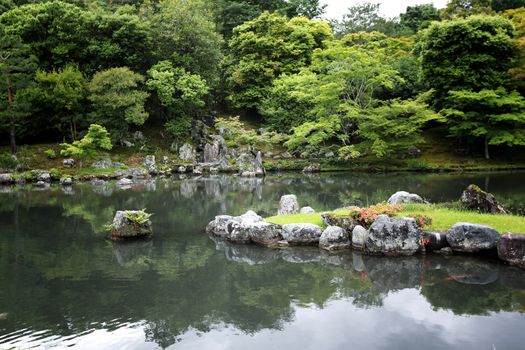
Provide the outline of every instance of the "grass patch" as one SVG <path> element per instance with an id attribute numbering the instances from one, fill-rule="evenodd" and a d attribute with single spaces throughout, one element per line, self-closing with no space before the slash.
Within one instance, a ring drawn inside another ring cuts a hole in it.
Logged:
<path id="1" fill-rule="evenodd" d="M 308 214 L 297 214 L 281 215 L 268 218 L 265 220 L 268 222 L 280 225 L 300 223 L 308 223 L 317 225 L 323 227 L 324 225 L 322 218 L 320 213 L 312 213 Z"/>
<path id="2" fill-rule="evenodd" d="M 448 208 L 445 204 L 411 204 L 403 206 L 398 215 L 399 217 L 408 216 L 413 216 L 421 214 L 431 217 L 433 221 L 432 230 L 443 231 L 447 230 L 456 223 L 461 222 L 465 222 L 481 224 L 490 226 L 500 232 L 525 233 L 525 217 L 510 215 L 504 215 L 482 214 L 464 210 Z"/>

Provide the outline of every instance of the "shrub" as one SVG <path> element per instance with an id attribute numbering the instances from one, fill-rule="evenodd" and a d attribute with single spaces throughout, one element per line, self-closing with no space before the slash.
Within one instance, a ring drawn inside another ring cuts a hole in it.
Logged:
<path id="1" fill-rule="evenodd" d="M 57 156 L 55 151 L 51 149 L 49 149 L 44 152 L 47 158 L 50 159 L 55 159 Z"/>
<path id="2" fill-rule="evenodd" d="M 367 228 L 371 226 L 374 221 L 376 220 L 379 215 L 387 215 L 390 217 L 396 216 L 401 209 L 400 205 L 381 204 L 377 204 L 369 207 L 370 208 L 356 209 L 352 209 L 350 212 L 350 217 L 352 218 L 360 225 Z"/>
<path id="3" fill-rule="evenodd" d="M 56 181 L 60 180 L 62 176 L 61 172 L 57 169 L 56 168 L 52 168 L 50 171 L 50 175 L 52 179 Z"/>
<path id="4" fill-rule="evenodd" d="M 139 225 L 143 225 L 148 222 L 151 217 L 154 214 L 148 213 L 146 213 L 146 209 L 141 209 L 143 210 L 138 211 L 135 213 L 128 211 L 126 214 L 128 220 Z"/>
<path id="5" fill-rule="evenodd" d="M 16 169 L 19 163 L 18 163 L 17 159 L 13 157 L 10 153 L 0 153 L 0 169 L 8 170 L 12 170 Z"/>

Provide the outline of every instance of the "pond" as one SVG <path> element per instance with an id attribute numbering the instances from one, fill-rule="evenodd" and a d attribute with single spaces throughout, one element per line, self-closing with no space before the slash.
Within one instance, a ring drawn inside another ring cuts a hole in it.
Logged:
<path id="1" fill-rule="evenodd" d="M 281 194 L 293 193 L 298 196 L 301 205 L 309 205 L 320 211 L 353 204 L 366 205 L 385 200 L 396 190 L 415 192 L 434 202 L 457 199 L 467 185 L 474 182 L 516 208 L 525 206 L 525 172 L 485 174 L 353 174 L 343 173 L 308 176 L 297 174 L 273 174 L 264 179 L 244 179 L 225 176 L 179 179 L 162 178 L 145 181 L 130 189 L 120 189 L 113 182 L 95 186 L 89 183 L 79 184 L 68 190 L 55 187 L 44 189 L 0 188 L 0 348 L 71 347 L 82 349 L 338 349 L 524 349 L 525 339 L 525 271 L 504 265 L 497 261 L 463 256 L 444 257 L 433 255 L 404 258 L 371 257 L 349 252 L 336 254 L 320 253 L 318 249 L 300 248 L 278 251 L 250 246 L 234 245 L 208 237 L 204 232 L 205 225 L 218 213 L 241 214 L 250 208 L 265 216 L 275 214 Z M 153 214 L 154 238 L 146 242 L 112 243 L 105 240 L 104 226 L 110 222 L 116 209 L 146 209 Z"/>

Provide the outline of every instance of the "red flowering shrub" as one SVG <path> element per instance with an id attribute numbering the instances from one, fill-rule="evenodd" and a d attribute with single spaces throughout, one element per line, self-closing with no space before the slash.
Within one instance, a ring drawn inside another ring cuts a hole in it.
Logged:
<path id="1" fill-rule="evenodd" d="M 432 225 L 432 218 L 428 216 L 426 216 L 422 214 L 417 214 L 419 215 L 412 216 L 416 221 L 416 222 L 420 228 L 424 229 L 428 227 L 429 229 Z"/>
<path id="2" fill-rule="evenodd" d="M 377 204 L 368 208 L 358 209 L 354 209 L 350 211 L 350 217 L 354 219 L 358 224 L 366 228 L 368 228 L 375 220 L 380 215 L 387 215 L 390 217 L 396 216 L 401 209 L 401 206 L 397 205 L 383 204 Z"/>

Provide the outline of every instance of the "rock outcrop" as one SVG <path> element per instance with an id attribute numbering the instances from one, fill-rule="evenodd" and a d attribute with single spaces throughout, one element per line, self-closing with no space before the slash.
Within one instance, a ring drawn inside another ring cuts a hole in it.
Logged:
<path id="1" fill-rule="evenodd" d="M 281 197 L 278 211 L 278 215 L 296 214 L 299 213 L 300 208 L 299 205 L 297 198 L 295 195 L 285 195 Z"/>
<path id="2" fill-rule="evenodd" d="M 8 173 L 3 173 L 5 174 L 0 174 L 0 184 L 10 184 L 14 182 L 14 180 L 12 174 Z"/>
<path id="3" fill-rule="evenodd" d="M 195 163 L 197 160 L 197 156 L 195 148 L 191 145 L 187 143 L 185 143 L 180 147 L 179 152 L 179 157 L 181 160 L 190 162 Z"/>
<path id="4" fill-rule="evenodd" d="M 455 223 L 447 232 L 447 241 L 454 251 L 468 253 L 473 253 L 496 248 L 498 242 L 500 238 L 499 233 L 491 227 L 483 225 L 468 223 Z"/>
<path id="5" fill-rule="evenodd" d="M 413 218 L 391 218 L 386 215 L 379 215 L 370 228 L 367 235 L 365 245 L 365 251 L 372 254 L 399 255 L 413 255 L 421 249 L 421 230 Z"/>
<path id="6" fill-rule="evenodd" d="M 331 251 L 334 250 L 348 249 L 352 245 L 347 231 L 340 227 L 334 226 L 328 226 L 323 232 L 319 240 L 319 247 L 323 249 Z"/>
<path id="7" fill-rule="evenodd" d="M 111 231 L 107 238 L 114 240 L 145 238 L 149 237 L 153 234 L 152 225 L 147 214 L 142 211 L 132 211 L 129 210 L 125 211 L 117 211 L 114 217 L 111 227 Z"/>
<path id="8" fill-rule="evenodd" d="M 465 205 L 465 207 L 471 210 L 475 210 L 482 213 L 489 213 L 493 214 L 502 213 L 507 213 L 506 209 L 504 208 L 502 204 L 497 201 L 493 194 L 482 191 L 478 186 L 474 185 L 469 185 L 463 192 L 459 200 Z"/>
<path id="9" fill-rule="evenodd" d="M 155 173 L 156 171 L 156 160 L 154 155 L 147 155 L 144 159 L 143 164 L 144 168 L 150 173 Z"/>
<path id="10" fill-rule="evenodd" d="M 368 233 L 368 230 L 364 228 L 364 227 L 360 225 L 356 225 L 353 229 L 351 239 L 352 237 L 352 247 L 356 250 L 360 251 L 364 250 Z"/>
<path id="11" fill-rule="evenodd" d="M 425 203 L 425 200 L 421 197 L 419 195 L 410 193 L 405 191 L 399 191 L 394 194 L 389 198 L 387 202 L 392 205 L 399 204 L 424 203 Z"/>
<path id="12" fill-rule="evenodd" d="M 506 233 L 501 236 L 497 246 L 498 254 L 500 259 L 510 264 L 525 268 L 525 234 L 518 234 Z"/>
<path id="13" fill-rule="evenodd" d="M 282 233 L 283 239 L 287 241 L 291 245 L 314 245 L 318 244 L 321 236 L 323 232 L 320 226 L 308 223 L 299 223 L 297 224 L 288 224 L 282 226 Z"/>

